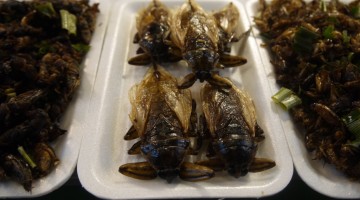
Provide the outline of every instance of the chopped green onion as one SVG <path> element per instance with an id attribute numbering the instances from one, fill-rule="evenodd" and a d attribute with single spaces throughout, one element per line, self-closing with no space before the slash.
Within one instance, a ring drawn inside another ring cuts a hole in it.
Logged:
<path id="1" fill-rule="evenodd" d="M 283 87 L 281 87 L 279 91 L 274 95 L 271 97 L 275 103 L 279 103 L 289 96 L 293 93 L 290 89 Z"/>
<path id="2" fill-rule="evenodd" d="M 325 1 L 323 0 L 320 2 L 320 7 L 321 11 L 326 12 L 327 12 L 327 6 Z"/>
<path id="3" fill-rule="evenodd" d="M 291 95 L 287 98 L 280 102 L 282 103 L 279 104 L 283 109 L 288 110 L 302 103 L 301 99 L 296 95 L 293 94 Z"/>
<path id="4" fill-rule="evenodd" d="M 332 25 L 328 25 L 330 26 L 327 26 L 323 32 L 323 35 L 325 39 L 333 39 L 334 26 Z"/>
<path id="5" fill-rule="evenodd" d="M 356 147 L 360 147 L 360 138 L 356 138 L 356 139 L 352 141 L 349 143 L 347 143 L 351 146 Z"/>
<path id="6" fill-rule="evenodd" d="M 73 49 L 74 49 L 79 52 L 83 54 L 87 53 L 90 49 L 90 46 L 82 43 L 76 43 L 78 44 L 73 44 L 71 45 Z"/>
<path id="7" fill-rule="evenodd" d="M 5 92 L 6 94 L 15 92 L 14 88 L 7 88 L 9 89 L 5 89 Z"/>
<path id="8" fill-rule="evenodd" d="M 17 149 L 18 151 L 28 164 L 29 164 L 31 168 L 35 168 L 36 166 L 36 164 L 34 162 L 26 152 L 22 146 L 19 146 Z"/>
<path id="9" fill-rule="evenodd" d="M 40 55 L 41 56 L 46 54 L 50 52 L 55 52 L 55 48 L 47 41 L 42 41 L 38 44 L 36 44 L 36 46 L 38 49 L 38 55 Z"/>
<path id="10" fill-rule="evenodd" d="M 343 116 L 342 119 L 346 126 L 349 131 L 354 135 L 356 139 L 349 144 L 355 146 L 359 147 L 360 143 L 360 108 L 358 108 L 354 110 L 347 115 Z"/>
<path id="11" fill-rule="evenodd" d="M 54 17 L 56 16 L 56 12 L 51 2 L 44 2 L 46 3 L 42 3 L 35 6 L 35 9 L 39 12 L 46 16 L 50 17 Z"/>
<path id="12" fill-rule="evenodd" d="M 351 62 L 354 56 L 354 52 L 350 52 L 347 57 L 347 59 L 350 63 Z"/>
<path id="13" fill-rule="evenodd" d="M 12 93 L 8 93 L 6 94 L 9 98 L 17 96 L 16 95 L 16 93 L 14 92 Z"/>
<path id="14" fill-rule="evenodd" d="M 337 25 L 340 23 L 337 17 L 335 16 L 329 16 L 327 20 L 328 22 L 332 24 Z"/>
<path id="15" fill-rule="evenodd" d="M 351 37 L 347 35 L 349 34 L 347 32 L 345 29 L 342 33 L 343 41 L 345 44 L 349 44 Z"/>
<path id="16" fill-rule="evenodd" d="M 272 96 L 273 101 L 281 106 L 283 109 L 288 110 L 302 103 L 301 99 L 296 95 L 295 96 L 294 92 L 286 88 L 282 87 L 276 94 Z"/>
<path id="17" fill-rule="evenodd" d="M 77 20 L 76 16 L 67 11 L 62 9 L 60 12 L 61 18 L 62 28 L 67 30 L 69 34 L 73 34 L 76 35 L 77 28 L 76 27 Z"/>
<path id="18" fill-rule="evenodd" d="M 360 18 L 360 6 L 355 6 L 350 9 L 350 13 L 353 17 L 358 18 Z"/>
<path id="19" fill-rule="evenodd" d="M 17 96 L 16 95 L 16 91 L 12 88 L 7 88 L 9 89 L 5 89 L 5 93 L 9 98 Z"/>
<path id="20" fill-rule="evenodd" d="M 312 53 L 313 49 L 313 45 L 315 42 L 315 41 L 319 36 L 317 33 L 302 26 L 296 31 L 294 38 L 294 41 L 293 46 L 294 50 L 299 53 Z"/>

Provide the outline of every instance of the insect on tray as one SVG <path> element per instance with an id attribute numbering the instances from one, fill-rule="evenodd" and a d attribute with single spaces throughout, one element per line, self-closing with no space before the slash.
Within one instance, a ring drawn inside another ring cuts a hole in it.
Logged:
<path id="1" fill-rule="evenodd" d="M 215 177 L 207 181 L 193 182 L 186 182 L 176 177 L 169 185 L 165 180 L 158 178 L 148 181 L 133 179 L 118 173 L 119 166 L 126 163 L 144 161 L 141 156 L 128 155 L 127 151 L 136 142 L 123 140 L 124 136 L 131 125 L 129 117 L 131 107 L 128 97 L 128 92 L 131 87 L 142 80 L 149 66 L 136 66 L 128 64 L 128 59 L 135 57 L 139 44 L 133 44 L 133 37 L 136 32 L 136 15 L 139 10 L 146 7 L 150 1 L 122 1 L 114 3 L 113 10 L 108 28 L 96 81 L 94 87 L 88 118 L 89 125 L 87 135 L 83 141 L 78 164 L 78 174 L 81 182 L 85 189 L 98 197 L 107 198 L 173 198 L 216 197 L 260 197 L 274 194 L 282 190 L 290 181 L 293 169 L 292 162 L 276 110 L 267 98 L 271 93 L 257 50 L 255 41 L 252 35 L 245 37 L 233 45 L 231 54 L 240 55 L 247 59 L 247 63 L 239 67 L 223 69 L 219 70 L 221 76 L 230 78 L 236 86 L 247 91 L 253 99 L 256 109 L 258 123 L 264 131 L 265 140 L 259 146 L 256 157 L 272 158 L 276 163 L 276 167 L 259 173 L 251 173 L 239 178 L 235 178 L 224 172 L 217 173 Z M 164 68 L 174 76 L 180 79 L 190 73 L 191 69 L 187 68 L 184 60 L 174 64 L 163 64 Z M 214 1 L 198 0 L 197 2 L 208 12 L 218 10 L 226 6 L 230 1 Z M 250 29 L 250 23 L 243 6 L 239 1 L 232 1 L 234 5 L 238 8 L 240 13 L 241 31 L 244 32 Z M 198 102 L 197 113 L 201 114 L 200 97 L 200 87 L 203 83 L 197 81 L 191 88 L 193 98 Z M 160 1 L 172 9 L 180 7 L 185 1 Z M 189 161 L 197 159 L 190 156 Z"/>

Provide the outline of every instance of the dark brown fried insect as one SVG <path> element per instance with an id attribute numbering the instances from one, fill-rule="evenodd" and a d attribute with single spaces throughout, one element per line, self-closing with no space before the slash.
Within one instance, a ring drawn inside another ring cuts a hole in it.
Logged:
<path id="1" fill-rule="evenodd" d="M 220 81 L 222 80 L 216 71 L 213 70 L 216 68 L 225 68 L 219 61 L 223 52 L 219 52 L 218 44 L 223 44 L 219 37 L 220 33 L 223 33 L 227 31 L 222 29 L 223 32 L 220 32 L 220 28 L 217 23 L 213 15 L 207 13 L 193 0 L 189 0 L 188 2 L 184 3 L 182 7 L 175 12 L 171 21 L 171 38 L 174 45 L 180 49 L 183 58 L 191 68 L 193 72 L 185 77 L 181 82 L 179 86 L 181 88 L 187 88 L 193 85 L 198 78 L 202 82 L 206 80 L 209 83 L 223 87 L 229 87 L 227 83 Z M 239 61 L 238 64 L 243 64 L 247 61 L 242 58 L 236 57 L 231 57 L 231 59 L 229 54 L 227 60 L 235 60 Z"/>
<path id="2" fill-rule="evenodd" d="M 137 32 L 134 38 L 134 42 L 139 44 L 140 47 L 136 53 L 140 54 L 128 60 L 129 64 L 136 65 L 145 65 L 149 64 L 153 62 L 157 63 L 168 62 L 175 62 L 181 60 L 181 57 L 176 56 L 175 54 L 171 53 L 171 48 L 168 44 L 170 29 L 170 23 L 171 13 L 169 9 L 163 4 L 157 0 L 153 0 L 146 9 L 141 10 L 138 15 L 136 20 L 136 24 Z"/>
<path id="3" fill-rule="evenodd" d="M 196 130 L 194 130 L 196 121 L 192 121 L 192 119 L 197 119 L 191 116 L 196 115 L 195 109 L 190 90 L 186 89 L 182 90 L 177 88 L 177 80 L 162 68 L 157 66 L 157 70 L 150 68 L 141 83 L 132 87 L 129 93 L 132 108 L 130 116 L 133 126 L 126 135 L 124 139 L 130 139 L 141 138 L 131 149 L 129 153 L 134 154 L 141 153 L 147 161 L 145 162 L 131 163 L 120 166 L 119 171 L 124 175 L 143 180 L 152 179 L 158 176 L 170 182 L 179 175 L 182 180 L 193 181 L 205 180 L 214 176 L 213 170 L 209 168 L 189 163 L 183 160 L 190 150 L 190 136 L 196 136 Z"/>
<path id="4" fill-rule="evenodd" d="M 255 158 L 258 143 L 264 139 L 263 133 L 262 129 L 258 126 L 256 118 L 255 108 L 252 100 L 246 92 L 241 90 L 228 80 L 224 79 L 226 81 L 232 86 L 228 91 L 206 83 L 201 90 L 201 100 L 204 114 L 201 120 L 203 125 L 202 132 L 209 135 L 210 141 L 210 148 L 215 155 L 208 160 L 200 161 L 197 164 L 208 166 L 216 170 L 227 170 L 229 174 L 237 178 L 245 175 L 249 172 L 257 172 L 266 170 L 275 166 L 275 162 L 269 159 L 263 158 Z"/>
<path id="5" fill-rule="evenodd" d="M 4 132 L 0 135 L 0 150 L 5 149 L 9 149 L 16 147 L 16 145 L 23 144 L 27 139 L 33 140 L 33 138 L 37 138 L 37 134 L 40 134 L 41 130 L 47 126 L 48 126 L 50 122 L 47 114 L 44 110 L 38 109 L 30 111 L 24 114 L 27 116 L 32 116 L 30 117 L 19 124 L 8 130 Z"/>
<path id="6" fill-rule="evenodd" d="M 4 169 L 0 166 L 0 181 L 7 179 L 6 178 L 6 174 Z"/>
<path id="7" fill-rule="evenodd" d="M 50 173 L 52 169 L 60 163 L 58 162 L 60 162 L 55 153 L 55 152 L 52 147 L 45 143 L 38 143 L 34 145 L 33 155 L 34 161 L 37 165 L 37 169 L 39 172 L 39 176 L 44 176 Z"/>
<path id="8" fill-rule="evenodd" d="M 2 160 L 1 158 L 3 168 L 6 173 L 6 175 L 12 178 L 23 186 L 26 191 L 31 191 L 32 187 L 32 182 L 33 180 L 32 173 L 28 165 L 21 159 L 11 154 L 10 154 L 3 156 Z"/>

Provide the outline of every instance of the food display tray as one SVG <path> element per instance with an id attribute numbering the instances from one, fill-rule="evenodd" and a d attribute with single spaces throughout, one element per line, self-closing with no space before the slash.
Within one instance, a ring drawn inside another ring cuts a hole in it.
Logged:
<path id="1" fill-rule="evenodd" d="M 358 199 L 360 198 L 360 183 L 358 182 L 349 180 L 345 175 L 338 171 L 331 164 L 326 164 L 321 160 L 314 160 L 314 155 L 308 152 L 304 143 L 304 133 L 297 127 L 295 125 L 291 119 L 290 114 L 279 107 L 277 109 L 280 117 L 282 126 L 285 132 L 286 139 L 290 149 L 296 171 L 304 182 L 314 190 L 324 195 L 335 198 Z M 260 36 L 258 29 L 254 28 L 253 30 L 254 36 L 262 59 L 262 65 L 264 68 L 265 74 L 269 83 L 271 93 L 274 94 L 280 89 L 280 86 L 276 84 L 275 77 L 272 66 L 270 62 L 270 55 L 266 48 L 262 48 L 263 41 Z M 257 15 L 258 4 L 258 0 L 250 0 L 246 2 L 246 9 L 250 21 L 253 21 L 253 17 Z M 265 98 L 269 99 L 270 95 Z"/>
<path id="2" fill-rule="evenodd" d="M 258 173 L 250 173 L 244 177 L 236 178 L 230 176 L 224 172 L 216 173 L 215 177 L 207 181 L 195 182 L 187 182 L 178 178 L 169 183 L 162 179 L 158 178 L 146 181 L 133 179 L 118 173 L 119 165 L 144 159 L 140 156 L 132 156 L 127 154 L 127 150 L 133 145 L 134 141 L 125 141 L 123 137 L 131 125 L 128 115 L 131 107 L 128 97 L 128 92 L 131 87 L 142 80 L 149 66 L 133 66 L 128 64 L 127 60 L 135 55 L 138 45 L 133 43 L 135 31 L 136 15 L 139 10 L 146 7 L 150 1 L 140 0 L 133 1 L 113 1 L 112 8 L 99 65 L 96 76 L 86 120 L 86 132 L 82 142 L 77 169 L 78 174 L 81 184 L 87 191 L 100 198 L 119 199 L 174 198 L 199 198 L 254 197 L 258 198 L 274 194 L 284 189 L 290 181 L 293 174 L 293 166 L 292 161 L 277 108 L 271 101 L 272 92 L 267 73 L 260 57 L 255 39 L 251 34 L 232 46 L 232 54 L 239 54 L 247 58 L 247 64 L 234 68 L 220 70 L 220 76 L 228 77 L 239 87 L 247 91 L 253 99 L 257 112 L 258 122 L 264 131 L 265 139 L 260 145 L 256 156 L 273 159 L 277 164 L 274 168 Z M 175 64 L 164 64 L 163 67 L 176 77 L 181 78 L 191 72 L 182 61 Z M 221 9 L 231 1 L 227 0 L 220 1 L 216 0 L 196 0 L 208 12 Z M 244 32 L 250 29 L 251 25 L 242 1 L 232 1 L 240 11 L 241 30 Z M 165 5 L 171 8 L 179 7 L 186 1 L 172 0 L 161 0 Z M 198 82 L 191 88 L 194 99 L 199 102 L 199 88 L 203 83 Z M 201 109 L 198 103 L 199 115 Z"/>
<path id="3" fill-rule="evenodd" d="M 29 198 L 38 197 L 49 193 L 62 186 L 71 176 L 76 168 L 82 138 L 86 130 L 86 110 L 88 109 L 93 86 L 98 67 L 108 18 L 109 19 L 110 1 L 106 0 L 90 0 L 90 4 L 96 3 L 100 2 L 99 6 L 100 12 L 97 17 L 96 28 L 90 44 L 91 47 L 81 65 L 81 84 L 74 96 L 62 118 L 60 125 L 61 128 L 68 131 L 64 135 L 59 137 L 57 140 L 50 144 L 54 149 L 60 161 L 59 165 L 48 175 L 33 182 L 33 187 L 31 192 L 26 192 L 21 185 L 12 181 L 4 181 L 0 183 L 0 198 Z"/>

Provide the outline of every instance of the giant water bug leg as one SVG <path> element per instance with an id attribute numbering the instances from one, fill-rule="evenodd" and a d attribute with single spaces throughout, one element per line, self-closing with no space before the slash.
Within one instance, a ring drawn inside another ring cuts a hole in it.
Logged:
<path id="1" fill-rule="evenodd" d="M 130 177 L 137 179 L 144 180 L 149 180 L 154 179 L 157 177 L 157 173 L 155 169 L 147 162 L 139 162 L 137 163 L 128 163 L 120 166 L 119 168 L 119 172 L 124 175 Z"/>
<path id="2" fill-rule="evenodd" d="M 222 54 L 221 53 L 219 62 L 223 65 L 223 67 L 227 68 L 231 67 L 235 67 L 246 64 L 247 63 L 247 59 L 241 56 L 225 54 Z"/>
<path id="3" fill-rule="evenodd" d="M 188 153 L 188 154 L 193 155 L 197 155 L 202 144 L 202 140 L 199 135 L 198 130 L 198 125 L 196 109 L 196 102 L 193 98 L 192 103 L 192 110 L 190 120 L 190 126 L 188 134 L 188 137 L 192 137 L 195 138 L 195 144 L 189 148 Z"/>
<path id="4" fill-rule="evenodd" d="M 136 142 L 128 151 L 128 154 L 131 155 L 137 155 L 141 153 L 141 141 Z"/>
<path id="5" fill-rule="evenodd" d="M 177 62 L 181 60 L 182 60 L 182 56 L 180 56 L 176 54 L 172 53 L 174 52 L 169 52 L 168 59 L 167 57 L 167 62 L 172 62 L 170 63 L 175 62 Z"/>
<path id="6" fill-rule="evenodd" d="M 255 138 L 254 138 L 256 142 L 262 142 L 265 138 L 265 136 L 263 134 L 264 132 L 262 128 L 256 123 L 255 128 Z"/>
<path id="7" fill-rule="evenodd" d="M 186 75 L 180 82 L 178 85 L 178 88 L 183 89 L 189 88 L 190 87 L 196 82 L 197 78 L 195 74 L 193 73 L 189 73 L 191 74 Z"/>
<path id="8" fill-rule="evenodd" d="M 194 182 L 198 181 L 202 181 L 207 180 L 213 177 L 214 177 L 215 174 L 213 170 L 205 166 L 203 166 L 195 164 L 188 162 L 184 162 L 181 164 L 179 177 L 183 180 L 188 181 Z"/>
<path id="9" fill-rule="evenodd" d="M 207 125 L 206 119 L 204 115 L 205 114 L 201 114 L 199 118 L 199 124 L 198 129 L 199 129 L 198 133 L 201 138 L 205 139 L 209 139 L 211 135 L 210 136 L 210 132 Z"/>
<path id="10" fill-rule="evenodd" d="M 215 66 L 216 68 L 221 69 L 225 69 L 225 67 L 222 63 L 218 62 Z"/>
<path id="11" fill-rule="evenodd" d="M 193 98 L 192 100 L 192 109 L 190 119 L 190 127 L 188 135 L 190 137 L 198 137 L 197 124 L 197 119 L 196 106 L 196 102 Z"/>
<path id="12" fill-rule="evenodd" d="M 139 33 L 138 32 L 134 35 L 133 42 L 134 43 L 139 43 L 140 39 Z"/>
<path id="13" fill-rule="evenodd" d="M 249 172 L 255 173 L 258 172 L 264 171 L 271 168 L 275 167 L 276 165 L 275 161 L 271 160 L 272 159 L 262 158 L 254 158 L 254 159 L 249 168 Z"/>
<path id="14" fill-rule="evenodd" d="M 223 78 L 221 78 L 218 74 L 214 73 L 213 73 L 209 79 L 207 79 L 207 82 L 214 86 L 225 89 L 229 89 L 233 86 Z"/>
<path id="15" fill-rule="evenodd" d="M 128 63 L 132 65 L 137 65 L 141 66 L 150 64 L 152 61 L 151 56 L 147 53 L 142 53 L 144 54 L 140 54 L 133 57 L 128 60 Z"/>
<path id="16" fill-rule="evenodd" d="M 241 40 L 242 39 L 247 39 L 249 37 L 252 30 L 252 26 L 250 26 L 250 27 L 247 31 L 243 32 L 240 36 L 236 37 L 233 37 L 231 41 L 232 42 L 237 42 Z"/>
<path id="17" fill-rule="evenodd" d="M 132 125 L 127 132 L 124 137 L 124 140 L 131 140 L 135 139 L 139 137 L 137 132 L 134 126 Z"/>
<path id="18" fill-rule="evenodd" d="M 140 54 L 145 53 L 144 49 L 140 47 L 136 50 L 136 54 Z"/>
<path id="19" fill-rule="evenodd" d="M 206 154 L 207 157 L 210 158 L 214 158 L 216 155 L 216 153 L 212 144 L 213 143 L 209 143 L 207 147 Z"/>
<path id="20" fill-rule="evenodd" d="M 207 160 L 203 160 L 195 162 L 195 164 L 205 166 L 210 168 L 214 170 L 215 171 L 220 171 L 224 170 L 226 166 L 225 165 L 224 161 L 216 157 L 215 158 L 211 158 Z"/>

